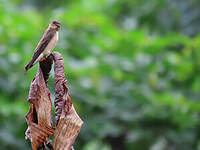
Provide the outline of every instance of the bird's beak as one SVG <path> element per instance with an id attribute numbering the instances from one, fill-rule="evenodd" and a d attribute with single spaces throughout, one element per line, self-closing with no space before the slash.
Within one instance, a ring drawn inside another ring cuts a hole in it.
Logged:
<path id="1" fill-rule="evenodd" d="M 61 26 L 61 24 L 60 23 L 56 23 L 56 26 L 60 28 Z"/>

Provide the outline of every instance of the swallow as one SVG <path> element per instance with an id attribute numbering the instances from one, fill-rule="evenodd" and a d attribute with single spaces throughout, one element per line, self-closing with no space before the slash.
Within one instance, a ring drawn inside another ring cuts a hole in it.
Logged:
<path id="1" fill-rule="evenodd" d="M 28 64 L 25 68 L 25 72 L 26 72 L 33 66 L 38 62 L 40 61 L 40 62 L 42 61 L 50 55 L 54 47 L 55 47 L 58 40 L 58 32 L 61 26 L 61 24 L 57 21 L 52 21 L 49 25 L 48 27 L 44 33 L 35 50 L 32 58 Z"/>

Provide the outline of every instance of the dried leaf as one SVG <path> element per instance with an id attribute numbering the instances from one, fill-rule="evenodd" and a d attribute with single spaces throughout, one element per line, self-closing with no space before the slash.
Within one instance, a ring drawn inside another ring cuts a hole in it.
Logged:
<path id="1" fill-rule="evenodd" d="M 57 124 L 56 130 L 54 136 L 54 142 L 53 144 L 54 150 L 70 150 L 74 148 L 72 146 L 75 141 L 76 138 L 80 131 L 81 125 L 82 127 L 83 122 L 78 115 L 75 110 L 71 101 L 70 95 L 68 93 L 68 89 L 66 85 L 67 80 L 65 79 L 64 70 L 64 63 L 61 54 L 57 52 L 53 53 L 55 63 L 54 67 L 55 77 L 55 101 L 56 113 L 55 111 Z"/>
<path id="2" fill-rule="evenodd" d="M 29 93 L 28 102 L 31 103 L 30 109 L 27 115 L 26 114 L 26 119 L 28 124 L 28 128 L 26 132 L 26 139 L 31 139 L 32 149 L 34 150 L 41 149 L 41 145 L 44 150 L 46 146 L 51 150 L 73 150 L 72 144 L 74 143 L 77 136 L 83 123 L 83 122 L 77 114 L 74 108 L 69 94 L 66 85 L 67 80 L 65 79 L 64 70 L 64 63 L 61 54 L 57 52 L 53 53 L 55 54 L 49 56 L 44 62 L 40 62 L 40 66 L 36 75 L 31 84 Z M 55 101 L 54 101 L 56 109 L 55 115 L 56 119 L 56 129 L 55 134 L 53 129 L 52 118 L 51 111 L 52 113 L 52 106 L 50 97 L 50 93 L 46 86 L 49 77 L 49 73 L 51 69 L 53 61 L 52 62 L 53 57 L 55 62 L 54 68 L 55 76 Z M 52 147 L 51 141 L 47 137 L 54 134 L 54 141 Z"/>
<path id="3" fill-rule="evenodd" d="M 68 92 L 68 88 L 66 86 L 67 80 L 65 79 L 64 70 L 64 64 L 63 59 L 60 53 L 56 52 L 53 53 L 54 59 L 54 67 L 55 77 L 54 81 L 55 85 L 54 84 L 55 88 L 55 99 L 54 103 L 55 107 L 55 121 L 57 126 L 57 124 L 59 119 L 62 112 L 63 102 L 63 98 L 66 90 L 66 92 Z"/>
<path id="4" fill-rule="evenodd" d="M 73 149 L 72 145 L 74 144 L 75 140 L 78 135 L 80 131 L 81 125 L 82 127 L 83 122 L 78 115 L 75 110 L 73 106 L 73 105 L 70 107 L 68 105 L 71 101 L 69 94 L 67 100 L 68 101 L 70 101 L 65 104 L 65 110 L 64 108 L 61 115 L 56 130 L 55 129 L 54 140 L 54 146 L 53 144 L 54 150 L 69 150 Z M 70 109 L 68 110 L 69 107 Z"/>
<path id="5" fill-rule="evenodd" d="M 53 130 L 51 129 L 42 128 L 41 126 L 35 123 L 34 122 L 34 112 L 33 114 L 34 110 L 34 106 L 32 103 L 31 106 L 27 115 L 26 114 L 26 119 L 28 124 L 28 128 L 26 132 L 26 138 L 29 138 L 31 142 L 32 146 L 32 148 L 33 150 L 37 150 L 38 148 L 41 144 L 41 143 L 45 141 L 48 136 L 53 134 Z"/>
<path id="6" fill-rule="evenodd" d="M 33 150 L 37 150 L 37 149 L 41 143 L 45 141 L 46 137 L 53 134 L 52 116 L 51 111 L 52 113 L 52 106 L 50 98 L 50 93 L 46 87 L 46 86 L 41 68 L 39 67 L 36 77 L 33 80 L 30 87 L 28 102 L 29 102 L 32 104 L 28 114 L 26 116 L 27 121 L 29 129 L 28 131 L 27 132 L 31 133 L 26 135 L 26 137 L 28 137 L 31 141 Z M 36 111 L 37 117 L 34 116 L 34 108 Z M 36 118 L 38 119 L 33 119 Z"/>

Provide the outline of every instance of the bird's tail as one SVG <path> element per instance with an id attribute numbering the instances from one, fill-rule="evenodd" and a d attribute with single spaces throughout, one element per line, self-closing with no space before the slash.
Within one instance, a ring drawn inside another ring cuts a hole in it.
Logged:
<path id="1" fill-rule="evenodd" d="M 29 62 L 29 64 L 25 66 L 25 74 L 33 65 L 33 63 L 31 62 Z"/>
<path id="2" fill-rule="evenodd" d="M 36 63 L 40 61 L 43 61 L 44 58 L 43 57 L 45 56 L 43 54 L 40 54 L 39 56 L 35 56 L 35 54 L 34 54 L 33 58 L 30 61 L 27 66 L 25 67 L 25 74 L 33 65 L 35 65 Z M 43 58 L 43 59 L 42 59 Z M 42 60 L 41 59 L 42 59 Z"/>

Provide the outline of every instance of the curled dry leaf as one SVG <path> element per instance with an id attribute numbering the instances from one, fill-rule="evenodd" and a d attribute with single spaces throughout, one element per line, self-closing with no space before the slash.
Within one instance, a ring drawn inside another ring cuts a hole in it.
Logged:
<path id="1" fill-rule="evenodd" d="M 68 89 L 66 85 L 67 80 L 65 79 L 64 70 L 64 63 L 61 54 L 57 52 L 53 53 L 55 63 L 54 67 L 55 77 L 55 102 L 56 112 L 55 112 L 57 124 L 56 130 L 54 136 L 54 142 L 53 144 L 54 150 L 69 150 L 73 149 L 72 145 L 74 142 L 78 134 L 83 123 L 83 122 L 78 115 L 75 110 L 71 101 L 70 95 L 68 93 Z"/>
<path id="2" fill-rule="evenodd" d="M 26 139 L 30 139 L 32 147 L 33 150 L 37 150 L 39 146 L 40 146 L 42 142 L 44 142 L 49 135 L 53 134 L 53 130 L 48 130 L 45 128 L 43 128 L 36 123 L 35 124 L 34 115 L 34 106 L 32 103 L 31 106 L 27 115 L 26 114 L 26 119 L 28 124 L 28 128 L 26 132 Z"/>
<path id="3" fill-rule="evenodd" d="M 48 147 L 51 150 L 73 150 L 72 144 L 74 143 L 77 136 L 83 123 L 83 122 L 78 115 L 75 110 L 71 101 L 70 95 L 68 93 L 68 89 L 66 85 L 67 80 L 65 79 L 64 70 L 64 63 L 61 54 L 57 52 L 55 52 L 48 57 L 45 61 L 40 62 L 40 66 L 36 75 L 31 84 L 29 94 L 28 100 L 31 104 L 30 109 L 27 115 L 26 114 L 26 119 L 28 124 L 28 128 L 26 132 L 26 138 L 31 140 L 32 148 L 33 150 L 37 150 L 41 145 L 44 149 L 44 146 Z M 55 134 L 53 129 L 51 111 L 52 113 L 52 106 L 50 98 L 50 93 L 46 86 L 49 77 L 49 73 L 52 66 L 53 58 L 55 62 L 54 68 L 55 76 L 55 99 L 54 103 L 56 108 L 55 113 L 56 123 L 56 127 Z M 54 138 L 53 146 L 51 145 L 51 141 L 47 139 L 48 136 L 54 134 Z"/>
<path id="4" fill-rule="evenodd" d="M 82 127 L 83 122 L 78 115 L 75 110 L 73 106 L 73 104 L 70 108 L 68 112 L 69 105 L 68 107 L 68 105 L 71 100 L 69 94 L 67 99 L 66 97 L 64 102 L 69 101 L 69 102 L 65 103 L 64 108 L 60 117 L 60 119 L 57 126 L 56 131 L 55 129 L 53 148 L 54 146 L 54 150 L 69 150 L 73 149 L 72 145 L 74 144 L 75 140 L 78 135 L 80 131 L 81 125 Z"/>
<path id="5" fill-rule="evenodd" d="M 54 70 L 55 76 L 53 77 L 55 77 L 54 81 L 55 93 L 55 99 L 54 103 L 55 107 L 55 121 L 57 126 L 58 122 L 58 121 L 62 112 L 63 103 L 64 101 L 63 102 L 63 98 L 66 92 L 67 94 L 68 92 L 68 88 L 66 86 L 67 81 L 65 77 L 64 70 L 64 64 L 63 59 L 60 53 L 56 52 L 53 53 L 54 59 Z"/>
<path id="6" fill-rule="evenodd" d="M 28 125 L 28 129 L 25 136 L 31 140 L 33 150 L 37 150 L 41 143 L 45 141 L 46 137 L 53 134 L 52 116 L 51 114 L 52 110 L 52 106 L 50 98 L 50 94 L 46 86 L 41 68 L 39 67 L 36 77 L 33 80 L 31 84 L 29 93 L 28 102 L 32 103 L 31 104 L 31 107 L 28 114 L 27 113 L 26 118 Z M 36 112 L 35 114 L 34 112 L 34 108 Z M 36 113 L 37 115 L 37 116 L 35 115 Z"/>

